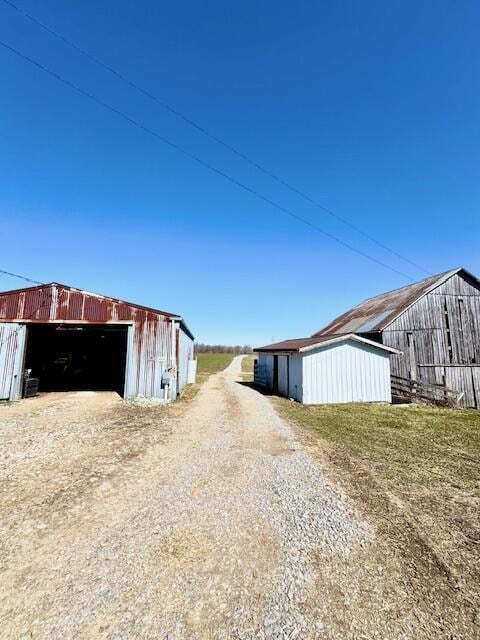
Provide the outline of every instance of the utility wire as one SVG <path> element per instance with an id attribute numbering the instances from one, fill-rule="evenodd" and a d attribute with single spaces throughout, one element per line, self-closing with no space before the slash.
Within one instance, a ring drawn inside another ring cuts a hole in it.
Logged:
<path id="1" fill-rule="evenodd" d="M 251 194 L 294 219 L 319 232 L 344 247 L 380 266 L 410 281 L 415 281 L 411 277 L 367 253 L 342 240 L 338 237 L 267 197 L 192 153 L 184 149 L 147 126 L 134 119 L 125 113 L 87 91 L 23 53 L 0 40 L 0 45 L 12 53 L 54 78 L 61 83 L 67 86 L 125 120 L 132 125 L 151 135 L 180 153 L 234 184 L 243 190 Z"/>
<path id="2" fill-rule="evenodd" d="M 390 247 L 348 220 L 322 204 L 295 186 L 270 171 L 236 148 L 215 135 L 168 103 L 158 97 L 129 78 L 84 49 L 20 7 L 10 0 L 3 0 L 3 2 L 11 7 L 38 26 L 77 51 L 82 55 L 137 91 L 147 97 L 209 138 L 230 151 L 258 170 L 308 202 L 355 231 L 386 251 L 428 275 L 433 275 L 423 267 Z"/>
<path id="3" fill-rule="evenodd" d="M 25 281 L 28 282 L 39 285 L 43 285 L 44 283 L 34 280 L 25 276 L 21 275 L 1 269 L 0 270 L 0 274 L 2 274 L 17 278 Z"/>
<path id="4" fill-rule="evenodd" d="M 46 291 L 42 290 L 43 295 L 43 299 L 39 306 L 26 318 L 22 320 L 29 320 L 35 316 L 43 307 L 47 302 L 51 302 L 52 298 L 52 294 L 50 291 Z M 0 273 L 20 279 L 28 282 L 37 284 L 43 286 L 48 286 L 48 285 L 21 275 L 10 272 L 0 269 Z M 0 344 L 0 348 L 20 332 L 21 325 L 9 334 Z"/>

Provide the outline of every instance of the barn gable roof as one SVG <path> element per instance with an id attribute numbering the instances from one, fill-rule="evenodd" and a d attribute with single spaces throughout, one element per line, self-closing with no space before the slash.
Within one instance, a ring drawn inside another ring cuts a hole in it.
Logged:
<path id="1" fill-rule="evenodd" d="M 436 275 L 415 283 L 368 299 L 338 317 L 321 330 L 314 334 L 313 337 L 335 334 L 341 334 L 353 332 L 358 333 L 368 333 L 381 331 L 386 328 L 403 313 L 420 299 L 442 284 L 456 274 L 460 274 L 474 281 L 480 286 L 480 281 L 462 267 Z"/>
<path id="2" fill-rule="evenodd" d="M 0 292 L 0 320 L 47 321 L 53 317 L 57 320 L 101 322 L 106 321 L 126 320 L 139 314 L 152 317 L 156 315 L 180 321 L 182 328 L 193 340 L 193 336 L 180 315 L 90 292 L 67 285 L 55 282 L 47 284 Z M 90 301 L 87 312 L 85 301 Z"/>

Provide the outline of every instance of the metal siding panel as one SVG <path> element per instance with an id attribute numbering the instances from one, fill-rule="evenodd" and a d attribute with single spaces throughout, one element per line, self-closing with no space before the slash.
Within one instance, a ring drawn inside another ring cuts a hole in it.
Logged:
<path id="1" fill-rule="evenodd" d="M 278 390 L 280 395 L 284 396 L 288 396 L 289 389 L 288 388 L 288 356 L 284 355 L 279 355 L 278 360 Z"/>
<path id="2" fill-rule="evenodd" d="M 311 404 L 310 392 L 311 386 L 310 381 L 310 377 L 309 373 L 310 365 L 309 355 L 304 355 L 302 359 L 302 377 L 303 381 L 302 402 L 305 404 Z"/>
<path id="3" fill-rule="evenodd" d="M 170 323 L 170 318 L 168 314 L 99 295 L 75 289 L 57 284 L 41 287 L 34 287 L 20 291 L 0 293 L 0 320 L 16 321 L 14 320 L 47 322 L 74 321 L 80 321 L 96 323 L 124 321 L 146 322 L 150 320 L 161 318 Z"/>
<path id="4" fill-rule="evenodd" d="M 17 334 L 17 347 L 15 357 L 13 376 L 13 382 L 10 396 L 10 400 L 16 400 L 21 399 L 23 392 L 22 388 L 24 375 L 24 363 L 26 343 L 26 325 L 20 325 Z"/>
<path id="5" fill-rule="evenodd" d="M 273 387 L 273 355 L 261 353 L 260 352 L 258 362 L 258 373 L 259 377 L 263 382 L 266 387 L 271 390 Z"/>
<path id="6" fill-rule="evenodd" d="M 302 373 L 303 357 L 298 354 L 291 354 L 289 362 L 290 367 L 289 374 L 289 397 L 290 397 L 300 402 L 302 401 Z"/>
<path id="7" fill-rule="evenodd" d="M 159 319 L 143 323 L 135 323 L 133 334 L 132 356 L 128 364 L 128 377 L 129 397 L 135 396 L 163 398 L 164 394 L 161 384 L 161 377 L 164 370 L 171 365 L 171 327 L 169 322 Z M 176 388 L 174 383 L 173 392 Z"/>
<path id="8" fill-rule="evenodd" d="M 125 381 L 124 396 L 127 398 L 135 397 L 136 393 L 136 374 L 138 363 L 137 355 L 135 347 L 135 338 L 134 340 L 135 327 L 133 324 L 128 327 L 127 340 L 126 369 L 125 376 Z"/>
<path id="9" fill-rule="evenodd" d="M 193 357 L 193 341 L 180 327 L 179 332 L 179 362 L 177 363 L 178 373 L 178 392 L 181 393 L 187 383 L 189 362 Z"/>
<path id="10" fill-rule="evenodd" d="M 303 356 L 304 389 L 303 400 L 305 404 L 363 402 L 390 402 L 390 366 L 388 354 L 379 350 L 372 346 L 353 342 L 349 343 L 322 347 Z"/>
<path id="11" fill-rule="evenodd" d="M 13 400 L 21 398 L 22 367 L 25 342 L 25 327 L 19 324 L 13 323 L 0 323 L 0 400 Z"/>

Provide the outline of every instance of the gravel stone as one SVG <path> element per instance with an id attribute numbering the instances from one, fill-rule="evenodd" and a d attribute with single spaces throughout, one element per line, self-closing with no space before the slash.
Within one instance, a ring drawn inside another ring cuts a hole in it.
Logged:
<path id="1" fill-rule="evenodd" d="M 156 403 L 124 403 L 106 394 L 66 394 L 2 410 L 0 429 L 5 450 L 0 473 L 9 507 L 0 529 L 4 562 L 0 578 L 2 639 L 14 639 L 24 632 L 39 640 L 64 640 L 80 638 L 163 640 L 209 639 L 222 640 L 347 638 L 330 629 L 331 601 L 321 590 L 321 579 L 334 575 L 337 564 L 349 566 L 354 580 L 357 553 L 373 543 L 375 534 L 361 518 L 348 498 L 295 438 L 289 426 L 277 415 L 267 398 L 239 382 L 240 357 L 226 371 L 211 377 L 190 406 L 142 406 Z"/>

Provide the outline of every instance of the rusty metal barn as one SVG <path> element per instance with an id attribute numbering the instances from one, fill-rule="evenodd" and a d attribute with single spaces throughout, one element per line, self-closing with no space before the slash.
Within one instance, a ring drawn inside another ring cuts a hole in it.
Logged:
<path id="1" fill-rule="evenodd" d="M 193 336 L 181 316 L 101 295 L 95 294 L 57 283 L 43 285 L 0 293 L 0 399 L 21 399 L 24 386 L 24 371 L 29 370 L 39 381 L 40 391 L 79 390 L 103 390 L 116 391 L 125 398 L 141 397 L 174 400 L 187 383 L 189 367 L 193 359 Z"/>

